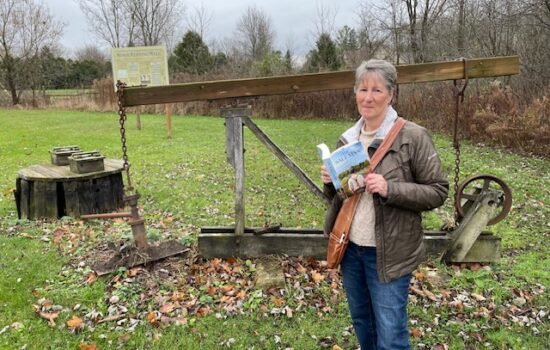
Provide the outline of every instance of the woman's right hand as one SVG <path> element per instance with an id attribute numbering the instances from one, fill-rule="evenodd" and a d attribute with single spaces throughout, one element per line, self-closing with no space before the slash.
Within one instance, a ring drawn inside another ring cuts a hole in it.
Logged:
<path id="1" fill-rule="evenodd" d="M 328 184 L 332 183 L 332 181 L 328 172 L 325 166 L 323 164 L 321 167 L 321 179 L 324 184 Z"/>

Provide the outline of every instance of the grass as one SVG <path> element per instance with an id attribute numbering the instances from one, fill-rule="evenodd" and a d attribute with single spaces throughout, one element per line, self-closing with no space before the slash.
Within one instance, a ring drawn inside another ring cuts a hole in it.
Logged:
<path id="1" fill-rule="evenodd" d="M 0 176 L 0 329 L 10 326 L 0 337 L 0 349 L 17 349 L 27 344 L 29 349 L 76 349 L 82 344 L 96 343 L 99 348 L 217 349 L 230 346 L 237 349 L 319 348 L 323 338 L 332 340 L 343 348 L 352 348 L 357 342 L 347 334 L 350 324 L 345 301 L 340 301 L 330 315 L 321 315 L 313 308 L 296 314 L 293 318 L 264 316 L 262 312 L 251 310 L 240 316 L 210 314 L 204 317 L 190 317 L 187 325 L 156 328 L 147 324 L 139 324 L 133 333 L 113 324 L 101 324 L 93 329 L 74 333 L 67 329 L 66 321 L 75 314 L 82 315 L 92 310 L 107 313 L 108 303 L 105 296 L 109 289 L 109 278 L 101 278 L 91 286 L 83 283 L 90 268 L 79 263 L 97 242 L 117 242 L 132 236 L 125 224 L 113 223 L 111 232 L 102 223 L 91 222 L 78 229 L 86 233 L 86 238 L 62 249 L 51 242 L 52 231 L 65 224 L 75 229 L 79 225 L 72 219 L 30 222 L 17 220 L 12 192 L 18 170 L 29 165 L 49 162 L 49 150 L 56 146 L 78 145 L 84 150 L 99 150 L 108 158 L 121 158 L 117 113 L 93 113 L 52 110 L 0 110 L 0 163 L 3 169 Z M 173 118 L 173 138 L 167 140 L 163 116 L 142 115 L 142 131 L 137 131 L 131 115 L 127 126 L 128 148 L 133 182 L 142 195 L 141 201 L 151 241 L 173 238 L 186 242 L 193 241 L 201 226 L 228 226 L 233 224 L 233 171 L 225 159 L 225 133 L 222 118 L 190 116 Z M 541 286 L 550 286 L 549 234 L 550 200 L 550 161 L 532 157 L 524 157 L 463 142 L 462 151 L 461 178 L 480 173 L 490 173 L 502 178 L 513 189 L 514 203 L 510 216 L 490 229 L 502 237 L 503 259 L 491 265 L 491 271 L 462 269 L 459 273 L 434 261 L 434 266 L 452 277 L 444 288 L 459 292 L 478 293 L 491 297 L 495 304 L 507 309 L 520 291 L 533 293 Z M 269 223 L 281 223 L 286 227 L 321 227 L 325 208 L 249 131 L 245 129 L 246 197 L 246 226 L 259 226 Z M 445 343 L 452 349 L 544 349 L 549 342 L 548 316 L 535 325 L 539 333 L 530 326 L 473 316 L 477 310 L 466 307 L 460 317 L 450 306 L 410 302 L 411 327 L 422 329 L 422 335 L 413 339 L 415 346 L 429 348 Z M 350 123 L 318 120 L 253 120 L 319 185 L 319 160 L 314 146 L 322 142 L 333 145 L 337 137 Z M 32 308 L 42 297 L 64 307 L 53 328 L 35 314 Z M 426 215 L 424 224 L 427 229 L 437 229 L 453 215 L 449 200 L 444 207 Z M 436 134 L 434 140 L 447 171 L 452 175 L 453 153 L 450 139 Z M 532 299 L 531 308 L 549 313 L 550 303 L 546 291 Z M 139 290 L 127 285 L 119 294 L 130 300 Z M 483 332 L 483 342 L 475 341 L 471 336 Z"/>

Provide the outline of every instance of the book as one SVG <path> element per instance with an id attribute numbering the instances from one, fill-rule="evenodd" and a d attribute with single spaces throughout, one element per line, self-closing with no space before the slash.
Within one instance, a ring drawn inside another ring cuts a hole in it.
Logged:
<path id="1" fill-rule="evenodd" d="M 348 181 L 352 174 L 366 174 L 370 163 L 370 159 L 363 145 L 360 141 L 356 141 L 347 144 L 337 149 L 331 153 L 327 145 L 323 143 L 317 145 L 318 152 L 324 164 L 328 171 L 334 186 L 338 194 L 342 198 L 352 197 L 353 193 L 349 188 Z"/>

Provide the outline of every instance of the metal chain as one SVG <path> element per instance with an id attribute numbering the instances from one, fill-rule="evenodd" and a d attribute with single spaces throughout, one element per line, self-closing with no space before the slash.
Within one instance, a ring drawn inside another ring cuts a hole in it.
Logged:
<path id="1" fill-rule="evenodd" d="M 459 220 L 459 215 L 457 207 L 458 191 L 459 182 L 460 164 L 460 147 L 458 127 L 459 111 L 460 104 L 464 101 L 464 93 L 466 88 L 468 84 L 467 63 L 467 58 L 462 59 L 464 66 L 464 82 L 461 88 L 460 86 L 459 88 L 457 80 L 453 80 L 453 89 L 455 100 L 455 107 L 453 127 L 453 145 L 455 152 L 454 184 L 454 193 L 455 215 L 455 222 Z"/>
<path id="2" fill-rule="evenodd" d="M 119 80 L 117 82 L 117 98 L 120 129 L 122 150 L 124 163 L 123 164 L 124 169 L 126 173 L 127 179 L 127 185 L 126 187 L 127 191 L 133 191 L 133 189 L 129 170 L 130 166 L 128 159 L 126 142 L 125 127 L 125 123 L 127 119 L 125 108 L 123 103 L 124 95 L 124 89 L 127 85 Z"/>

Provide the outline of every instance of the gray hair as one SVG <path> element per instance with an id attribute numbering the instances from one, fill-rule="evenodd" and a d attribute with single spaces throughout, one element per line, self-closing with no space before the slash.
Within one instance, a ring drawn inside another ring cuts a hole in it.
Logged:
<path id="1" fill-rule="evenodd" d="M 363 61 L 360 65 L 356 70 L 356 77 L 354 91 L 363 79 L 365 74 L 373 72 L 379 74 L 381 78 L 385 81 L 387 89 L 391 92 L 394 92 L 396 87 L 397 81 L 397 72 L 395 66 L 387 61 L 375 59 L 371 59 L 367 61 Z"/>

